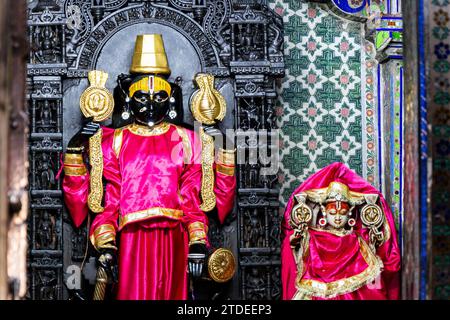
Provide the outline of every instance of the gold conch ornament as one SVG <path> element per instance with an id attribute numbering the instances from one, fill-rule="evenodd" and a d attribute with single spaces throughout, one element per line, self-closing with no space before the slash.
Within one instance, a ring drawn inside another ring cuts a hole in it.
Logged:
<path id="1" fill-rule="evenodd" d="M 130 73 L 134 74 L 138 73 L 143 74 L 170 75 L 171 73 L 162 35 L 160 34 L 147 34 L 145 35 L 138 35 L 136 40 L 135 49 L 130 70 Z"/>
<path id="2" fill-rule="evenodd" d="M 201 74 L 203 73 L 197 75 L 195 79 L 200 89 L 193 94 L 191 105 L 191 110 L 193 115 L 196 120 L 204 124 L 210 125 L 214 124 L 216 120 L 222 121 L 224 119 L 226 112 L 226 103 L 225 99 L 221 93 L 214 88 L 214 76 L 210 74 Z"/>
<path id="3" fill-rule="evenodd" d="M 106 89 L 106 83 L 108 78 L 108 74 L 104 72 L 95 70 L 88 73 L 88 77 L 90 85 L 81 96 L 80 101 L 80 108 L 83 115 L 87 118 L 93 117 L 93 121 L 98 122 L 104 121 L 112 115 L 114 108 L 114 99 L 112 93 Z M 99 213 L 105 211 L 102 206 L 103 188 L 102 178 L 103 174 L 103 157 L 101 144 L 102 140 L 102 130 L 100 129 L 89 141 L 89 154 L 91 167 L 90 178 L 90 192 L 88 198 L 88 205 L 91 211 L 95 213 Z"/>
<path id="4" fill-rule="evenodd" d="M 114 99 L 112 93 L 106 89 L 106 84 L 108 77 L 107 73 L 100 71 L 90 71 L 88 77 L 90 83 L 90 87 L 84 91 L 80 98 L 80 108 L 84 116 L 87 118 L 93 117 L 95 122 L 100 122 L 106 120 L 112 115 L 114 108 Z"/>
<path id="5" fill-rule="evenodd" d="M 208 271 L 210 278 L 216 282 L 220 283 L 224 283 L 230 280 L 234 277 L 236 270 L 236 260 L 233 254 L 229 249 L 219 248 L 211 254 L 208 260 Z"/>

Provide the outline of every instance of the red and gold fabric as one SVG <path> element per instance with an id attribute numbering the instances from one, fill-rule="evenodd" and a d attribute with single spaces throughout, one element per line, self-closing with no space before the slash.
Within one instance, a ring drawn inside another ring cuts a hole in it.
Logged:
<path id="1" fill-rule="evenodd" d="M 236 185 L 235 168 L 235 160 L 236 154 L 235 150 L 229 150 L 219 149 L 215 167 L 216 174 L 214 192 L 216 195 L 216 206 L 220 222 L 223 223 L 228 215 L 233 209 L 235 198 Z"/>
<path id="2" fill-rule="evenodd" d="M 76 154 L 66 153 L 64 159 L 64 173 L 63 186 L 65 202 L 68 204 L 69 212 L 76 227 L 79 227 L 85 220 L 89 212 L 87 203 L 88 199 L 89 185 L 89 174 L 84 163 L 83 156 L 80 154 Z"/>
<path id="3" fill-rule="evenodd" d="M 104 198 L 104 211 L 95 216 L 91 226 L 90 239 L 96 249 L 115 246 L 116 237 L 120 237 L 119 260 L 119 299 L 186 299 L 188 290 L 179 283 L 187 283 L 187 256 L 189 244 L 204 243 L 209 246 L 207 234 L 208 230 L 208 218 L 200 208 L 201 203 L 200 194 L 202 174 L 201 157 L 201 144 L 197 136 L 193 131 L 167 123 L 163 123 L 153 129 L 136 125 L 131 125 L 122 129 L 103 128 L 102 148 L 103 158 L 103 176 L 106 182 Z M 89 188 L 89 172 L 84 175 L 78 176 L 65 175 L 63 185 L 65 200 L 75 224 L 80 225 L 88 214 L 87 203 Z M 217 178 L 216 183 L 221 192 L 234 194 L 235 180 L 232 176 L 222 175 L 227 179 Z M 227 204 L 225 210 L 229 210 L 233 207 Z M 124 280 L 133 277 L 133 281 Z"/>
<path id="4" fill-rule="evenodd" d="M 303 299 L 370 300 L 399 299 L 401 258 L 394 218 L 390 208 L 381 193 L 361 177 L 341 163 L 334 163 L 317 172 L 307 179 L 295 190 L 288 203 L 283 224 L 282 259 L 282 277 L 283 299 Z M 328 187 L 331 182 L 339 182 L 347 186 L 351 191 L 364 195 L 378 195 L 381 208 L 384 214 L 384 224 L 383 229 L 384 239 L 380 245 L 374 249 L 370 248 L 369 229 L 363 226 L 359 218 L 351 232 L 342 232 L 310 227 L 303 238 L 302 247 L 303 253 L 297 264 L 291 245 L 290 238 L 294 232 L 289 224 L 290 214 L 296 202 L 295 195 Z"/>

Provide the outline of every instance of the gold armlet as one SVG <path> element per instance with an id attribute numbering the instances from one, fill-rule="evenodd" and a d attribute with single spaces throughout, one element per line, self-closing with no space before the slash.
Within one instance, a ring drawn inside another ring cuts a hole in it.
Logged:
<path id="1" fill-rule="evenodd" d="M 102 249 L 111 248 L 116 249 L 115 244 L 116 231 L 114 226 L 110 224 L 104 224 L 106 225 L 102 225 L 96 229 L 90 238 L 91 242 L 93 245 L 97 250 Z"/>
<path id="2" fill-rule="evenodd" d="M 84 165 L 83 155 L 82 154 L 66 153 L 64 157 L 64 164 L 67 165 Z"/>
<path id="3" fill-rule="evenodd" d="M 64 165 L 64 171 L 65 175 L 70 176 L 83 176 L 87 174 L 87 170 L 85 166 L 84 165 L 80 166 L 78 166 Z"/>
<path id="4" fill-rule="evenodd" d="M 231 150 L 219 149 L 218 154 L 217 163 L 223 164 L 229 166 L 234 166 L 235 164 L 235 162 L 236 150 Z"/>
<path id="5" fill-rule="evenodd" d="M 234 176 L 235 174 L 235 167 L 233 166 L 228 166 L 218 163 L 216 166 L 216 171 L 225 175 L 230 176 Z"/>
<path id="6" fill-rule="evenodd" d="M 191 245 L 197 243 L 206 243 L 208 229 L 203 223 L 199 222 L 194 222 L 196 223 L 193 223 L 188 226 L 189 238 L 189 245 Z"/>

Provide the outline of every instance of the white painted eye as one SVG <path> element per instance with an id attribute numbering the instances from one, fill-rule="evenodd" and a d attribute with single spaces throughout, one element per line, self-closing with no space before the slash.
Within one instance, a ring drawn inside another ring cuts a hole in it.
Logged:
<path id="1" fill-rule="evenodd" d="M 138 111 L 143 112 L 147 111 L 147 107 L 144 107 L 142 108 Z"/>

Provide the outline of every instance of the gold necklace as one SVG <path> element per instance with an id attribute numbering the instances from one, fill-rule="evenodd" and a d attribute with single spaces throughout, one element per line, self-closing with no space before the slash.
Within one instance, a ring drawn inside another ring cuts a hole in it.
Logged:
<path id="1" fill-rule="evenodd" d="M 156 136 L 164 134 L 169 130 L 170 126 L 170 124 L 165 122 L 161 122 L 163 123 L 157 125 L 152 128 L 134 123 L 128 126 L 127 129 L 134 134 L 141 136 Z"/>

